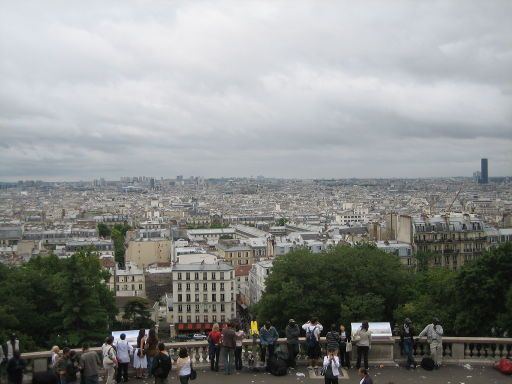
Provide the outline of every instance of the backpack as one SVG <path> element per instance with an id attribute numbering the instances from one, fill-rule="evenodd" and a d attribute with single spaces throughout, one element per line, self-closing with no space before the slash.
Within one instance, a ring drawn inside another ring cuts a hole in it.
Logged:
<path id="1" fill-rule="evenodd" d="M 312 348 L 315 347 L 318 342 L 315 335 L 315 331 L 317 328 L 317 326 L 315 326 L 315 327 L 311 329 L 309 326 L 306 332 L 306 345 L 308 348 Z"/>
<path id="2" fill-rule="evenodd" d="M 274 356 L 270 359 L 269 364 L 269 370 L 272 375 L 277 376 L 283 376 L 287 374 L 287 364 L 285 360 L 281 359 L 276 356 Z"/>
<path id="3" fill-rule="evenodd" d="M 166 354 L 160 353 L 156 359 L 157 359 L 157 365 L 153 373 L 155 377 L 162 378 L 164 379 L 167 378 L 172 367 L 172 365 L 171 358 Z"/>
<path id="4" fill-rule="evenodd" d="M 421 362 L 421 367 L 426 370 L 428 371 L 432 371 L 434 369 L 435 365 L 435 363 L 433 359 L 429 357 L 424 357 Z"/>
<path id="5" fill-rule="evenodd" d="M 505 358 L 503 358 L 499 360 L 494 366 L 495 369 L 502 373 L 510 375 L 512 374 L 512 360 Z"/>

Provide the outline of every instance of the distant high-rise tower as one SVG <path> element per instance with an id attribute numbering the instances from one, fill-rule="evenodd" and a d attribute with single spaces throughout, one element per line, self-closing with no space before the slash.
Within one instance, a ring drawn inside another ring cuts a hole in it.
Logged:
<path id="1" fill-rule="evenodd" d="M 480 183 L 483 184 L 487 184 L 488 182 L 488 159 L 486 158 L 482 158 L 481 161 L 481 172 Z"/>

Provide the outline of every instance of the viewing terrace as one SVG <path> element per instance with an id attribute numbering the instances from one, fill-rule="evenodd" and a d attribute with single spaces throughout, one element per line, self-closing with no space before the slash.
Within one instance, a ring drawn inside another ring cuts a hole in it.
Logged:
<path id="1" fill-rule="evenodd" d="M 369 357 L 370 372 L 375 384 L 425 383 L 478 384 L 498 384 L 511 383 L 512 379 L 494 370 L 491 366 L 502 357 L 512 358 L 512 338 L 470 338 L 444 337 L 443 342 L 443 365 L 441 369 L 429 372 L 419 367 L 415 370 L 406 370 L 404 366 L 405 358 L 401 355 L 397 338 L 391 338 L 373 341 Z M 287 376 L 277 377 L 267 374 L 258 360 L 258 345 L 248 338 L 244 342 L 243 355 L 243 370 L 230 376 L 225 376 L 222 370 L 222 360 L 219 372 L 211 372 L 209 366 L 207 341 L 175 343 L 167 343 L 166 347 L 172 357 L 176 357 L 181 346 L 187 348 L 198 372 L 198 383 L 290 383 L 319 382 L 324 379 L 307 368 L 307 358 L 304 353 L 304 339 L 301 340 L 301 352 L 298 357 L 298 370 L 290 369 Z M 26 353 L 22 354 L 28 363 L 26 380 L 29 381 L 31 372 L 43 371 L 47 369 L 50 351 Z M 359 383 L 357 370 L 353 368 L 349 370 L 342 370 L 339 383 Z M 429 348 L 425 340 L 417 340 L 415 351 L 416 362 L 420 362 L 423 356 L 428 355 Z M 249 363 L 251 354 L 255 356 L 257 361 L 252 368 Z M 178 382 L 174 370 L 169 378 L 170 382 Z M 286 339 L 278 339 L 280 345 L 286 344 Z M 352 351 L 352 365 L 354 367 L 355 351 Z M 144 383 L 151 383 L 154 381 L 146 378 Z M 100 348 L 94 349 L 99 352 Z"/>

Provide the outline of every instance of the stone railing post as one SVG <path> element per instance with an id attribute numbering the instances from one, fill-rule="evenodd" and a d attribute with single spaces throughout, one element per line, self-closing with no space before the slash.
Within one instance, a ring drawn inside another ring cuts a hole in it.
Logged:
<path id="1" fill-rule="evenodd" d="M 452 342 L 452 349 L 451 347 L 452 358 L 458 360 L 463 360 L 465 356 L 465 343 L 463 342 Z"/>

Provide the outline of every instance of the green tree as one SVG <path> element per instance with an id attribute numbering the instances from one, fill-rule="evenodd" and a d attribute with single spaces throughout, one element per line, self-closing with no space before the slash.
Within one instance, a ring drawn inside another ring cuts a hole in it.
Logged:
<path id="1" fill-rule="evenodd" d="M 456 290 L 452 302 L 457 305 L 454 328 L 457 335 L 485 336 L 490 334 L 492 328 L 500 328 L 512 332 L 512 323 L 503 323 L 506 319 L 510 319 L 511 307 L 506 304 L 512 300 L 511 296 L 512 284 L 512 243 L 508 242 L 497 248 L 487 252 L 475 261 L 464 266 L 460 271 L 456 279 Z M 478 317 L 477 313 L 485 315 Z"/>
<path id="2" fill-rule="evenodd" d="M 276 225 L 279 226 L 285 226 L 288 221 L 288 219 L 284 218 L 280 218 L 276 221 Z"/>
<path id="3" fill-rule="evenodd" d="M 155 323 L 151 319 L 150 312 L 147 307 L 147 301 L 143 299 L 139 298 L 135 298 L 127 303 L 124 309 L 123 319 L 128 320 L 133 329 L 149 328 L 153 327 Z"/>
<path id="4" fill-rule="evenodd" d="M 105 238 L 110 237 L 111 235 L 111 230 L 109 226 L 104 223 L 98 223 L 97 227 L 99 236 Z"/>
<path id="5" fill-rule="evenodd" d="M 113 296 L 104 282 L 107 275 L 101 268 L 96 254 L 83 252 L 66 259 L 60 259 L 56 256 L 38 257 L 19 267 L 7 267 L 0 264 L 0 296 L 2 300 L 0 306 L 0 337 L 4 337 L 11 332 L 16 332 L 25 350 L 47 349 L 57 340 L 65 341 L 69 346 L 79 346 L 82 341 L 88 341 L 96 343 L 103 338 L 108 329 L 108 325 L 116 314 Z"/>
<path id="6" fill-rule="evenodd" d="M 431 322 L 434 316 L 440 318 L 444 329 L 447 334 L 453 334 L 454 322 L 454 314 L 456 311 L 453 300 L 455 293 L 455 288 L 457 273 L 443 268 L 435 268 L 414 275 L 414 286 L 408 298 L 407 302 L 398 306 L 394 313 L 394 317 L 398 322 L 402 322 L 407 317 L 411 319 L 416 329 L 423 329 L 423 327 Z"/>
<path id="7" fill-rule="evenodd" d="M 305 249 L 300 249 L 275 259 L 271 273 L 266 282 L 266 289 L 261 300 L 255 308 L 259 321 L 270 320 L 282 329 L 290 318 L 305 320 L 315 314 L 325 325 L 342 320 L 346 322 L 367 319 L 384 321 L 392 319 L 394 309 L 400 304 L 404 302 L 412 282 L 412 275 L 403 269 L 397 256 L 391 255 L 367 245 L 353 247 L 344 246 L 335 248 L 324 253 L 314 254 Z M 367 299 L 371 303 L 363 303 L 358 297 Z"/>
<path id="8" fill-rule="evenodd" d="M 127 231 L 132 228 L 126 223 L 122 224 L 115 224 L 111 231 L 111 237 L 114 243 L 114 247 L 115 261 L 120 264 L 124 265 L 125 261 L 125 238 Z"/>

